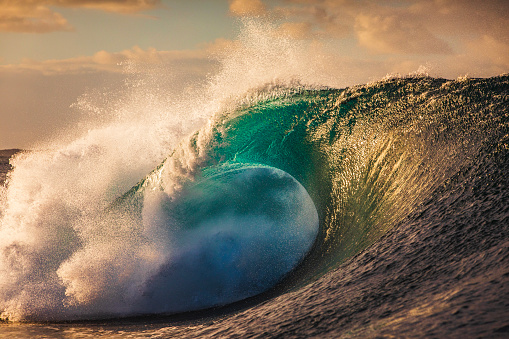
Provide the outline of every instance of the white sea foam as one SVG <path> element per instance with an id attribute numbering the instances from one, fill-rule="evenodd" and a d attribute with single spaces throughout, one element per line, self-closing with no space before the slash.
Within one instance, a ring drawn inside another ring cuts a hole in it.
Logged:
<path id="1" fill-rule="evenodd" d="M 296 45 L 288 39 L 278 35 L 268 23 L 247 22 L 238 40 L 238 48 L 229 52 L 222 62 L 223 69 L 209 80 L 209 85 L 195 84 L 196 91 L 190 90 L 178 97 L 164 98 L 154 81 L 126 82 L 123 92 L 112 95 L 112 100 L 104 100 L 105 95 L 94 92 L 80 98 L 75 107 L 86 109 L 93 107 L 94 113 L 112 115 L 100 126 L 95 125 L 86 135 L 70 143 L 55 142 L 51 147 L 17 155 L 13 160 L 14 170 L 9 174 L 8 188 L 1 191 L 0 248 L 0 310 L 2 317 L 12 319 L 61 319 L 112 314 L 119 315 L 143 312 L 185 310 L 163 304 L 151 309 L 141 296 L 150 292 L 159 298 L 162 292 L 146 286 L 162 284 L 176 289 L 174 303 L 182 303 L 183 298 L 193 298 L 195 308 L 234 300 L 253 294 L 245 291 L 220 299 L 210 297 L 214 292 L 209 289 L 209 298 L 195 296 L 184 285 L 194 285 L 204 265 L 195 258 L 222 250 L 226 241 L 215 241 L 217 232 L 211 225 L 223 225 L 223 234 L 230 234 L 246 252 L 239 252 L 240 259 L 247 260 L 251 250 L 246 242 L 258 237 L 269 238 L 282 221 L 269 223 L 264 215 L 246 216 L 227 213 L 212 220 L 203 220 L 200 228 L 213 230 L 209 238 L 179 232 L 180 226 L 166 219 L 160 208 L 180 190 L 184 181 L 193 178 L 196 168 L 206 160 L 206 152 L 210 146 L 211 126 L 216 114 L 225 108 L 227 103 L 244 98 L 249 89 L 260 87 L 268 83 L 281 84 L 299 81 L 304 84 L 317 84 L 325 74 L 308 63 L 312 50 L 304 43 Z M 118 197 L 131 188 L 171 152 L 175 152 L 173 158 L 165 163 L 160 180 L 163 190 L 146 195 L 141 223 L 127 214 L 104 214 L 105 209 Z M 290 263 L 281 263 L 281 271 L 263 283 L 257 292 L 266 288 L 299 261 L 312 241 L 308 233 L 305 237 L 308 244 L 302 245 Z M 183 277 L 173 280 L 156 274 L 164 267 L 175 270 L 169 263 L 172 258 L 191 269 L 178 268 Z M 190 142 L 178 143 L 188 135 L 201 128 L 195 147 L 186 147 Z M 250 229 L 255 225 L 266 225 L 255 234 L 232 230 L 239 223 Z M 305 208 L 300 216 L 316 228 L 316 213 Z M 211 283 L 228 285 L 230 271 Z M 258 262 L 254 259 L 253 264 L 263 276 L 261 268 L 269 256 Z M 309 205 L 308 196 L 303 196 L 294 203 Z M 236 250 L 231 248 L 222 255 L 234 255 Z M 273 252 L 272 257 L 284 257 L 283 253 Z M 283 235 L 279 241 L 291 241 Z M 209 272 L 208 278 L 216 276 L 214 272 Z M 219 270 L 221 261 L 216 261 Z"/>

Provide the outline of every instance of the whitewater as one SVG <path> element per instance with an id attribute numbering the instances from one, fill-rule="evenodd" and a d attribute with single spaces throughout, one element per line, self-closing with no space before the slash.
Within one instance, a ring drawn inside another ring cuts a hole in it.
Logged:
<path id="1" fill-rule="evenodd" d="M 337 89 L 332 70 L 340 66 L 313 63 L 307 46 L 271 34 L 267 24 L 248 22 L 238 40 L 244 46 L 222 59 L 222 70 L 203 84 L 170 99 L 155 95 L 149 82 L 129 83 L 120 104 L 115 101 L 116 118 L 70 143 L 57 143 L 45 149 L 5 154 L 5 179 L 0 191 L 0 334 L 9 337 L 319 337 L 507 337 L 509 330 L 509 195 L 507 173 L 509 166 L 509 77 L 441 79 L 418 73 L 407 76 L 392 76 L 367 84 Z M 98 104 L 95 96 L 83 96 L 77 105 L 87 108 Z"/>

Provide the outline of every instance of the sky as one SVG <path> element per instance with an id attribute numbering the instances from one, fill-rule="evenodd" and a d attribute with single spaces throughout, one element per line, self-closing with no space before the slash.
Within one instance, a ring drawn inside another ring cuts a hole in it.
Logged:
<path id="1" fill-rule="evenodd" d="M 203 83 L 237 56 L 254 63 L 265 63 L 261 70 L 278 78 L 282 73 L 271 73 L 267 67 L 286 68 L 284 61 L 300 66 L 289 68 L 297 74 L 313 69 L 313 76 L 303 74 L 303 80 L 312 79 L 324 85 L 343 87 L 379 80 L 387 75 L 421 73 L 452 79 L 463 76 L 488 77 L 509 73 L 509 2 L 504 0 L 471 1 L 467 0 L 404 0 L 382 1 L 352 0 L 36 0 L 0 0 L 0 148 L 37 148 L 64 134 L 73 137 L 110 118 L 105 111 L 112 99 L 126 88 L 126 82 L 143 77 L 152 79 L 154 88 L 170 96 L 181 92 L 193 84 Z M 249 38 L 245 38 L 246 22 L 264 22 L 257 27 L 260 41 L 273 41 L 262 46 L 252 29 Z M 298 47 L 302 51 L 283 61 L 280 55 L 291 55 L 277 49 Z M 249 46 L 267 50 L 255 58 L 248 52 Z M 109 97 L 101 99 L 104 92 Z"/>

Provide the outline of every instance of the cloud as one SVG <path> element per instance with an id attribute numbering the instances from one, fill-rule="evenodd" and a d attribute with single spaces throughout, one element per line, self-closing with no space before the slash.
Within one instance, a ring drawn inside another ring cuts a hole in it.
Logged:
<path id="1" fill-rule="evenodd" d="M 42 0 L 38 1 L 28 0 L 0 0 L 0 31 L 7 32 L 30 33 L 47 33 L 57 31 L 69 31 L 73 30 L 72 25 L 59 13 L 54 11 L 49 7 L 85 8 L 125 14 L 131 14 L 154 8 L 160 5 L 160 0 Z"/>
<path id="2" fill-rule="evenodd" d="M 391 54 L 398 53 L 421 54 L 447 54 L 453 52 L 447 43 L 435 36 L 422 25 L 413 23 L 395 15 L 388 16 L 370 15 L 359 14 L 356 18 L 355 23 L 355 29 L 359 44 L 371 51 L 377 53 L 386 53 Z"/>
<path id="3" fill-rule="evenodd" d="M 95 9 L 120 13 L 135 13 L 155 8 L 161 5 L 161 0 L 45 0 L 50 5 L 62 7 L 77 7 Z"/>
<path id="4" fill-rule="evenodd" d="M 492 36 L 484 35 L 480 38 L 472 41 L 468 43 L 468 49 L 471 54 L 475 57 L 481 60 L 486 60 L 495 65 L 504 67 L 509 70 L 509 40 L 504 42 L 497 39 Z"/>
<path id="5" fill-rule="evenodd" d="M 486 35 L 492 36 L 501 41 L 509 40 L 509 2 L 505 0 L 474 1 L 470 0 L 417 0 L 395 1 L 343 0 L 280 0 L 271 8 L 271 12 L 282 18 L 282 22 L 291 22 L 308 23 L 313 33 L 309 38 L 323 37 L 336 39 L 355 38 L 360 46 L 375 53 L 408 53 L 447 54 L 458 47 L 458 39 L 462 43 Z"/>
<path id="6" fill-rule="evenodd" d="M 151 67 L 170 67 L 184 64 L 188 66 L 194 65 L 186 71 L 199 70 L 201 68 L 206 69 L 210 63 L 209 57 L 210 53 L 209 50 L 220 49 L 222 44 L 227 44 L 223 40 L 214 44 L 208 44 L 207 49 L 176 51 L 159 51 L 153 48 L 143 49 L 137 46 L 130 49 L 114 53 L 105 51 L 100 51 L 91 56 L 84 56 L 66 59 L 61 59 L 40 61 L 29 59 L 24 59 L 20 64 L 0 65 L 0 75 L 2 72 L 17 73 L 39 73 L 45 75 L 68 74 L 79 74 L 99 72 L 118 73 L 124 73 L 129 71 L 129 67 L 139 65 L 143 65 L 148 69 Z"/>
<path id="7" fill-rule="evenodd" d="M 304 39 L 309 38 L 312 33 L 312 27 L 310 23 L 306 22 L 287 22 L 279 25 L 279 33 L 287 37 L 295 39 Z"/>
<path id="8" fill-rule="evenodd" d="M 260 0 L 230 0 L 230 4 L 229 9 L 231 14 L 237 16 L 261 16 L 267 14 L 267 10 L 265 4 Z"/>
<path id="9" fill-rule="evenodd" d="M 56 31 L 68 31 L 72 30 L 72 26 L 67 21 L 60 13 L 52 12 L 49 8 L 42 6 L 29 6 L 23 5 L 23 3 L 11 5 L 0 4 L 0 31 L 9 32 L 40 33 L 44 33 Z"/>
<path id="10" fill-rule="evenodd" d="M 278 31 L 288 38 L 298 40 L 304 39 L 323 42 L 331 53 L 352 57 L 367 65 L 376 65 L 383 68 L 385 72 L 406 74 L 416 70 L 422 65 L 430 65 L 435 75 L 452 78 L 469 73 L 473 76 L 491 76 L 509 72 L 509 1 L 505 0 L 476 1 L 472 0 L 415 0 L 393 1 L 345 0 L 273 0 L 271 4 L 269 16 L 277 18 L 280 26 Z M 372 74 L 379 74 L 378 70 L 370 67 Z"/>
<path id="11" fill-rule="evenodd" d="M 509 72 L 509 41 L 503 41 L 491 35 L 482 35 L 484 36 L 470 40 L 465 43 L 465 48 L 462 52 L 444 59 L 441 65 L 446 73 L 452 74 L 449 77 L 461 75 L 467 75 L 475 77 L 483 77 L 501 74 Z"/>
<path id="12" fill-rule="evenodd" d="M 332 39 L 355 38 L 360 46 L 374 53 L 391 54 L 399 53 L 404 54 L 424 53 L 429 54 L 443 54 L 450 53 L 451 49 L 447 42 L 439 37 L 426 25 L 426 21 L 428 12 L 420 11 L 415 4 L 428 1 L 408 1 L 396 6 L 390 2 L 355 1 L 349 0 L 288 0 L 273 10 L 290 22 L 306 23 L 312 27 L 307 32 L 314 32 L 309 38 L 327 38 Z M 428 5 L 426 9 L 433 13 Z"/>
<path id="13" fill-rule="evenodd" d="M 143 49 L 137 46 L 118 52 L 100 51 L 92 55 L 59 60 L 36 61 L 27 59 L 18 64 L 0 66 L 0 149 L 20 147 L 24 148 L 43 147 L 48 141 L 63 137 L 70 141 L 86 133 L 90 129 L 116 118 L 125 111 L 122 104 L 131 100 L 143 102 L 138 109 L 143 110 L 158 99 L 171 101 L 184 93 L 207 83 L 209 75 L 219 70 L 218 62 L 209 55 L 216 53 L 225 53 L 233 44 L 227 40 L 219 40 L 196 50 L 162 51 L 153 48 Z"/>

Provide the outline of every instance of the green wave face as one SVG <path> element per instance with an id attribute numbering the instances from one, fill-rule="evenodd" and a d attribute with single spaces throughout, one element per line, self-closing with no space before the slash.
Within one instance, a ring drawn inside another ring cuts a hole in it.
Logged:
<path id="1" fill-rule="evenodd" d="M 425 77 L 388 80 L 342 90 L 324 89 L 280 88 L 253 93 L 265 99 L 248 99 L 220 112 L 204 127 L 181 142 L 161 164 L 130 190 L 104 209 L 105 203 L 89 211 L 86 206 L 68 206 L 60 199 L 46 201 L 46 228 L 40 228 L 36 218 L 30 226 L 40 232 L 43 246 L 37 250 L 14 240 L 6 246 L 4 265 L 18 280 L 6 282 L 0 304 L 1 317 L 34 320 L 107 318 L 145 314 L 186 312 L 224 305 L 262 294 L 254 303 L 304 286 L 341 265 L 374 243 L 385 246 L 379 239 L 401 225 L 411 229 L 426 210 L 440 205 L 439 201 L 469 189 L 467 179 L 503 167 L 509 147 L 508 75 L 494 78 L 450 81 Z M 43 295 L 47 303 L 41 305 L 35 297 L 31 308 L 19 308 L 26 286 L 37 296 Z M 64 153 L 56 163 L 66 160 L 73 166 L 83 158 L 75 154 L 76 160 Z M 17 220 L 16 209 L 1 221 Z M 412 246 L 412 232 L 404 245 Z M 440 211 L 437 219 L 447 215 L 447 211 Z M 21 266 L 25 261 L 34 265 Z M 45 272 L 36 276 L 30 272 Z"/>
<path id="2" fill-rule="evenodd" d="M 214 126 L 206 163 L 202 169 L 204 175 L 213 168 L 215 172 L 223 165 L 263 164 L 283 170 L 298 180 L 306 189 L 317 207 L 320 221 L 320 232 L 313 249 L 302 266 L 306 281 L 323 273 L 370 245 L 407 217 L 428 199 L 440 186 L 469 169 L 478 157 L 495 145 L 502 136 L 505 124 L 489 115 L 488 111 L 497 112 L 508 99 L 503 90 L 507 84 L 507 77 L 484 80 L 450 81 L 430 78 L 398 79 L 345 90 L 330 90 L 302 91 L 262 102 L 224 115 Z"/>

